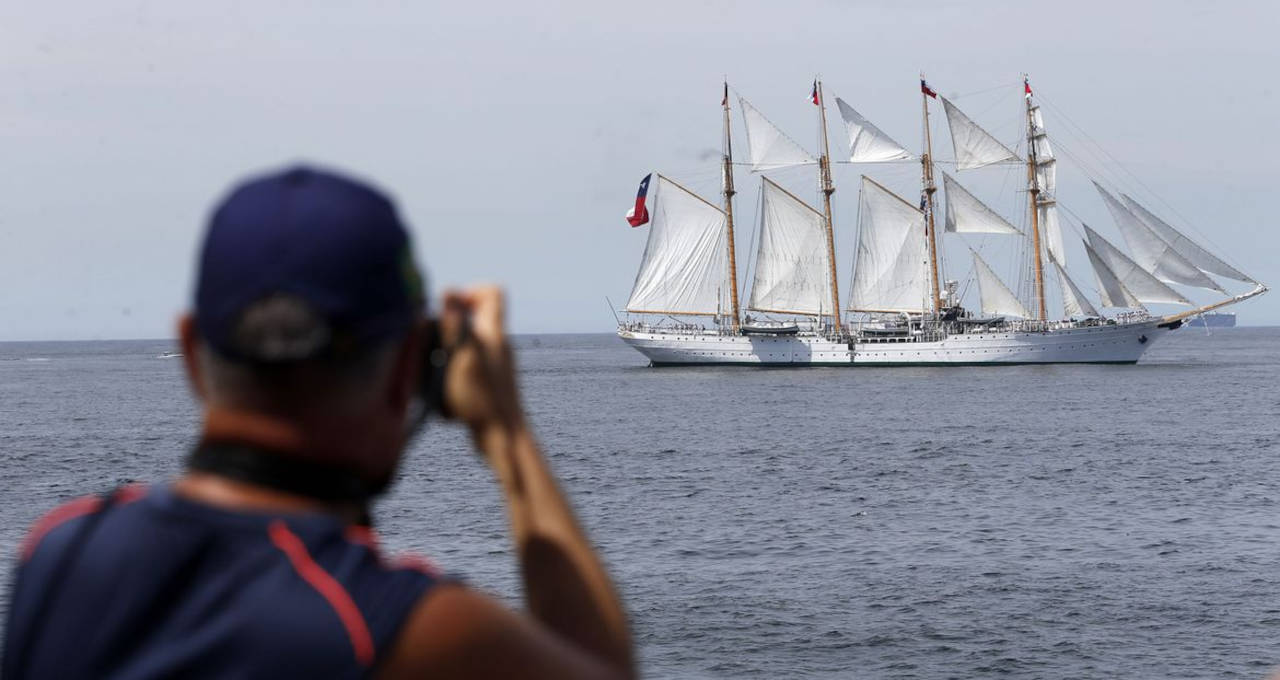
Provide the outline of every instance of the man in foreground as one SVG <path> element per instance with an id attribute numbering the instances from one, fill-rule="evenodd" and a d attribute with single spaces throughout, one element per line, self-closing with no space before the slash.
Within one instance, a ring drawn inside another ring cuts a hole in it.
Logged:
<path id="1" fill-rule="evenodd" d="M 628 678 L 635 673 L 625 616 L 608 576 L 579 527 L 525 422 L 504 324 L 503 295 L 494 287 L 446 293 L 439 318 L 428 320 L 407 236 L 389 200 L 365 185 L 333 174 L 300 168 L 241 184 L 215 211 L 203 244 L 194 313 L 181 319 L 179 332 L 192 389 L 204 407 L 203 432 L 185 474 L 169 486 L 123 488 L 63 505 L 36 524 L 23 547 L 6 630 L 2 676 L 7 678 L 314 677 L 425 677 Z M 530 612 L 521 615 L 417 561 L 392 561 L 380 553 L 368 521 L 368 503 L 390 484 L 419 410 L 433 405 L 469 428 L 476 447 L 497 476 L 506 500 Z"/>

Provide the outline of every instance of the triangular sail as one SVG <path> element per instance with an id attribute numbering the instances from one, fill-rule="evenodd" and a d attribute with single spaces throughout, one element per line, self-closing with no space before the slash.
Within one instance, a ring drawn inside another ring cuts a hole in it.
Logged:
<path id="1" fill-rule="evenodd" d="M 1037 185 L 1040 191 L 1037 201 L 1038 222 L 1044 237 L 1045 247 L 1050 257 L 1060 263 L 1066 263 L 1063 236 L 1058 217 L 1056 203 L 1056 160 L 1045 129 L 1042 114 L 1039 106 L 1032 106 L 1032 136 L 1036 159 L 1036 173 Z"/>
<path id="2" fill-rule="evenodd" d="M 651 202 L 652 208 L 648 239 L 631 295 L 626 305 L 628 311 L 641 313 L 694 314 L 716 314 L 725 277 L 724 266 L 726 216 L 721 210 L 659 174 Z"/>
<path id="3" fill-rule="evenodd" d="M 949 126 L 958 170 L 972 169 L 1008 160 L 1018 160 L 1018 156 L 1011 150 L 988 133 L 970 119 L 949 101 L 941 97 Z"/>
<path id="4" fill-rule="evenodd" d="M 835 101 L 843 119 L 848 133 L 850 157 L 850 162 L 878 162 L 907 159 L 912 158 L 912 154 L 866 119 L 838 96 Z"/>
<path id="5" fill-rule="evenodd" d="M 853 286 L 849 308 L 854 311 L 920 312 L 927 308 L 930 291 L 927 263 L 924 213 L 884 187 L 864 176 L 862 180 L 859 202 L 859 227 Z"/>
<path id="6" fill-rule="evenodd" d="M 1084 246 L 1095 275 L 1095 279 L 1102 305 L 1106 307 L 1119 308 L 1142 308 L 1142 303 L 1138 300 L 1125 288 L 1116 275 L 1088 242 L 1084 242 Z"/>
<path id="7" fill-rule="evenodd" d="M 1121 201 L 1154 232 L 1184 258 L 1202 271 L 1249 283 L 1256 283 L 1253 279 L 1227 264 L 1187 237 L 1128 196 L 1121 193 Z"/>
<path id="8" fill-rule="evenodd" d="M 1059 279 L 1063 300 L 1064 316 L 1068 318 L 1085 317 L 1091 317 L 1100 318 L 1101 316 L 1070 277 L 1056 260 L 1051 260 Z"/>
<path id="9" fill-rule="evenodd" d="M 995 273 L 977 253 L 973 252 L 974 267 L 978 282 L 981 310 L 984 315 L 1003 316 L 1010 316 L 1020 318 L 1031 318 L 1030 314 L 1022 303 L 999 278 Z"/>
<path id="10" fill-rule="evenodd" d="M 946 232 L 965 233 L 1021 234 L 1019 230 L 973 195 L 948 174 L 943 173 L 946 202 L 945 228 Z"/>
<path id="11" fill-rule="evenodd" d="M 817 315 L 830 312 L 830 304 L 823 304 L 830 299 L 829 269 L 824 216 L 767 178 L 762 179 L 762 222 L 749 307 L 757 311 Z"/>
<path id="12" fill-rule="evenodd" d="M 741 96 L 740 103 L 747 134 L 747 142 L 752 172 L 774 169 L 817 162 L 811 154 L 784 133 Z"/>
<path id="13" fill-rule="evenodd" d="M 1164 282 L 1182 284 L 1217 291 L 1225 294 L 1225 290 L 1175 250 L 1172 245 L 1161 238 L 1148 224 L 1095 181 L 1094 186 L 1104 201 L 1116 224 L 1134 256 L 1134 261 L 1147 272 Z"/>
<path id="14" fill-rule="evenodd" d="M 1162 303 L 1192 306 L 1191 302 L 1146 271 L 1121 251 L 1086 225 L 1083 225 L 1088 238 L 1088 243 L 1134 298 L 1144 303 Z"/>

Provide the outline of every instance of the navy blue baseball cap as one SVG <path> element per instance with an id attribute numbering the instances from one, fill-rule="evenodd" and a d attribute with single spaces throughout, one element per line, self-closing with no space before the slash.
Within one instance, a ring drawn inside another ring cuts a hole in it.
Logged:
<path id="1" fill-rule="evenodd" d="M 390 199 L 372 186 L 330 171 L 300 166 L 248 180 L 234 188 L 213 213 L 203 242 L 195 291 L 195 320 L 199 334 L 216 352 L 231 359 L 258 362 L 279 362 L 336 356 L 372 346 L 406 332 L 424 312 L 424 286 L 413 257 L 409 235 Z M 266 350 L 244 340 L 243 325 L 250 309 L 284 298 L 296 309 L 300 308 L 322 332 L 304 343 Z"/>

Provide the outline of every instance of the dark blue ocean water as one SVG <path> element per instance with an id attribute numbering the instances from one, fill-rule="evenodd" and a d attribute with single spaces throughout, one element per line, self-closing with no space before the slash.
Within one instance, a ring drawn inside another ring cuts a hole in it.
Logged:
<path id="1" fill-rule="evenodd" d="M 1280 658 L 1280 328 L 1178 331 L 1134 366 L 877 369 L 653 369 L 612 335 L 520 337 L 522 380 L 538 433 L 589 531 L 611 565 L 631 613 L 647 677 L 1074 678 L 1263 678 Z M 0 577 L 7 583 L 14 552 L 28 524 L 59 501 L 129 479 L 161 480 L 175 473 L 195 434 L 197 414 L 175 359 L 157 359 L 168 341 L 0 344 L 0 485 L 7 501 L 0 506 Z M 412 448 L 397 486 L 376 512 L 390 547 L 418 550 L 514 604 L 520 595 L 496 487 L 457 429 L 438 425 Z"/>

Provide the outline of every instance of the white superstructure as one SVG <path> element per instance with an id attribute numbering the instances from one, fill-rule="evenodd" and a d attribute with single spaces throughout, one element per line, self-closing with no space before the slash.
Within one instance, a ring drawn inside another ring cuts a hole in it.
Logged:
<path id="1" fill-rule="evenodd" d="M 653 220 L 639 271 L 626 307 L 631 316 L 619 323 L 618 336 L 657 365 L 720 364 L 858 366 L 1040 364 L 1049 363 L 1134 363 L 1158 339 L 1179 327 L 1183 319 L 1257 296 L 1268 289 L 1216 256 L 1127 195 L 1095 185 L 1132 256 L 1085 224 L 1078 225 L 1100 306 L 1068 275 L 1062 216 L 1058 212 L 1057 163 L 1039 106 L 1034 103 L 1029 82 L 1025 86 L 1025 158 L 985 130 L 947 99 L 942 99 L 958 171 L 1015 163 L 1026 166 L 1028 230 L 1020 229 L 950 175 L 944 173 L 945 220 L 935 220 L 935 174 L 929 123 L 929 100 L 937 95 L 921 79 L 924 151 L 916 158 L 842 99 L 836 99 L 848 135 L 850 163 L 892 162 L 919 158 L 922 187 L 918 206 L 864 174 L 859 191 L 857 248 L 849 293 L 843 306 L 837 284 L 831 197 L 833 192 L 821 82 L 815 81 L 812 95 L 819 111 L 821 149 L 814 155 L 788 136 L 741 97 L 752 172 L 816 164 L 823 210 L 815 209 L 770 177 L 762 177 L 758 240 L 746 310 L 740 310 L 733 230 L 733 176 L 727 83 L 724 99 L 723 203 L 718 207 L 660 174 L 653 196 Z M 953 282 L 941 281 L 938 221 L 948 238 L 983 237 L 1023 239 L 1034 286 L 1019 297 L 971 247 L 977 308 L 962 308 Z M 1048 269 L 1054 272 L 1063 316 L 1051 320 L 1045 282 Z M 1217 292 L 1227 298 L 1197 307 L 1175 285 Z M 1252 284 L 1252 290 L 1232 295 L 1212 275 Z M 1146 304 L 1192 307 L 1178 313 L 1152 314 Z"/>

